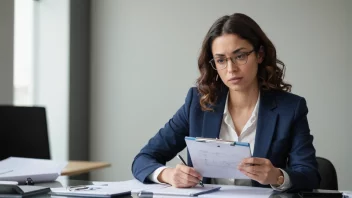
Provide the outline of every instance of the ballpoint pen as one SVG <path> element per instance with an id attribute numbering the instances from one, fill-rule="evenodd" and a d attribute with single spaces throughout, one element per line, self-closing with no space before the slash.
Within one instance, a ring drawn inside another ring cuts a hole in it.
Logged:
<path id="1" fill-rule="evenodd" d="M 182 155 L 177 155 L 178 158 L 182 161 L 183 165 L 188 166 L 184 160 L 181 156 Z M 203 188 L 204 186 L 204 185 L 202 181 L 203 180 L 199 180 L 199 186 L 200 184 Z"/>
<path id="2" fill-rule="evenodd" d="M 77 186 L 69 186 L 68 189 L 70 191 L 76 191 L 89 189 L 89 187 L 84 185 L 81 185 Z"/>

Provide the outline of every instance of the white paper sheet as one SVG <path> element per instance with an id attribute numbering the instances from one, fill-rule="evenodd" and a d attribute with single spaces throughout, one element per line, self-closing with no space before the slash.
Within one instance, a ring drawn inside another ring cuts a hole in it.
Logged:
<path id="1" fill-rule="evenodd" d="M 186 139 L 186 144 L 192 160 L 193 166 L 203 177 L 218 178 L 246 179 L 250 179 L 247 176 L 240 172 L 237 168 L 238 165 L 244 158 L 251 157 L 250 147 L 237 145 L 233 146 L 229 143 L 209 142 L 200 142 L 193 140 Z"/>
<path id="2" fill-rule="evenodd" d="M 344 198 L 352 198 L 352 191 L 341 191 L 343 194 Z"/>
<path id="3" fill-rule="evenodd" d="M 67 164 L 67 162 L 59 163 L 51 160 L 37 159 L 25 158 L 11 157 L 0 161 L 0 181 L 16 181 L 21 183 L 25 182 L 27 178 L 31 178 L 35 183 L 40 182 L 53 181 L 60 175 L 62 170 Z"/>
<path id="4" fill-rule="evenodd" d="M 270 188 L 263 188 L 255 187 L 243 186 L 223 185 L 212 185 L 215 186 L 221 186 L 221 190 L 208 194 L 199 195 L 198 197 L 205 198 L 223 198 L 228 197 L 245 198 L 249 197 L 254 198 L 268 198 L 274 191 Z"/>
<path id="5" fill-rule="evenodd" d="M 220 186 L 209 185 L 205 184 L 204 187 L 198 186 L 197 186 L 190 188 L 176 188 L 171 186 L 169 187 L 156 189 L 142 190 L 145 191 L 150 192 L 154 194 L 153 197 L 154 195 L 167 196 L 196 196 L 196 194 L 203 192 L 209 192 L 209 194 L 210 194 L 214 193 L 212 191 Z"/>

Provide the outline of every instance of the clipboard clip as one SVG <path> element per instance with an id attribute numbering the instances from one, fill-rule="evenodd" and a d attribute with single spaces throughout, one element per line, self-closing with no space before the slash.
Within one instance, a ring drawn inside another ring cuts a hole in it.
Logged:
<path id="1" fill-rule="evenodd" d="M 229 144 L 233 144 L 236 142 L 221 139 L 215 138 L 216 139 L 212 138 L 204 138 L 199 137 L 195 138 L 195 141 L 200 142 L 207 142 L 205 143 L 212 142 L 222 143 Z"/>
<path id="2" fill-rule="evenodd" d="M 25 182 L 26 185 L 34 185 L 35 184 L 33 180 L 31 178 L 27 178 Z"/>
<path id="3" fill-rule="evenodd" d="M 216 139 L 212 138 L 195 137 L 185 137 L 185 139 L 192 140 L 199 142 L 210 143 L 208 142 L 213 142 L 223 144 L 228 144 L 232 146 L 243 146 L 250 147 L 250 144 L 246 142 L 239 142 L 226 140 L 215 138 Z"/>

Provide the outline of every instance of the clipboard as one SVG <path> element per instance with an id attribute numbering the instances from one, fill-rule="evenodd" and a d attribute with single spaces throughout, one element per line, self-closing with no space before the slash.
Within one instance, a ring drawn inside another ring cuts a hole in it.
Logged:
<path id="1" fill-rule="evenodd" d="M 251 179 L 245 175 L 236 168 L 242 160 L 252 156 L 250 148 L 250 144 L 245 142 L 236 142 L 223 140 L 219 139 L 205 138 L 185 137 L 186 144 L 194 167 L 203 177 L 216 178 L 241 179 Z"/>

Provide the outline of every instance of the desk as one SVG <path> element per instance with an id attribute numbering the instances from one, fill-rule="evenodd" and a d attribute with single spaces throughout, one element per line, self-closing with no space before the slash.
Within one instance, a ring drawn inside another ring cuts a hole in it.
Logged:
<path id="1" fill-rule="evenodd" d="M 94 170 L 111 166 L 111 164 L 104 162 L 98 162 L 80 161 L 69 161 L 68 165 L 67 165 L 61 173 L 62 176 L 70 176 L 77 175 L 90 172 L 90 171 Z"/>
<path id="2" fill-rule="evenodd" d="M 64 178 L 59 178 L 57 181 L 45 183 L 42 183 L 34 184 L 39 186 L 54 187 L 65 187 L 69 186 L 86 185 L 92 185 L 92 183 L 91 181 L 71 180 Z M 297 194 L 293 194 L 284 193 L 280 194 L 274 194 L 268 197 L 271 198 L 302 198 Z M 42 194 L 44 195 L 39 195 L 33 197 L 44 198 L 49 198 L 52 196 L 49 194 Z M 127 195 L 123 196 L 119 196 L 119 198 L 138 198 L 138 196 L 134 195 L 125 196 Z M 65 198 L 63 197 L 72 198 L 74 197 L 62 196 L 54 196 L 58 198 Z"/>

